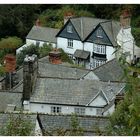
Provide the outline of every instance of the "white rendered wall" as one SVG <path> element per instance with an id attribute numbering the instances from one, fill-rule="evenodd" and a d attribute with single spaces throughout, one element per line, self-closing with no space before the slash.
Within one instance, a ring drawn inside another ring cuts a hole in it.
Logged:
<path id="1" fill-rule="evenodd" d="M 115 53 L 114 55 L 115 49 L 111 46 L 106 46 L 106 51 L 107 61 L 112 60 L 114 57 L 115 59 Z"/>
<path id="2" fill-rule="evenodd" d="M 106 116 L 111 115 L 115 110 L 115 104 L 113 105 L 105 112 L 104 113 L 103 115 Z"/>
<path id="3" fill-rule="evenodd" d="M 71 54 L 73 55 L 76 50 L 77 49 L 78 49 L 82 50 L 83 48 L 83 43 L 82 42 L 77 40 L 73 40 L 73 48 L 68 48 L 68 39 L 59 37 L 57 37 L 57 48 L 62 48 L 66 53 Z"/>
<path id="4" fill-rule="evenodd" d="M 129 55 L 131 56 L 127 57 L 127 61 L 129 62 L 133 59 L 133 55 L 137 55 L 135 56 L 140 57 L 140 48 L 138 48 L 135 44 L 134 38 L 133 37 L 131 33 L 131 28 L 124 29 L 122 28 L 118 34 L 117 37 L 117 41 L 118 45 L 120 45 L 122 49 L 122 51 L 123 53 L 128 52 L 131 54 Z M 134 48 L 134 52 L 133 54 L 133 50 Z"/>
<path id="5" fill-rule="evenodd" d="M 69 106 L 55 105 L 44 104 L 38 103 L 39 104 L 34 103 L 30 103 L 30 112 L 34 113 L 38 113 L 36 112 L 41 113 L 46 113 L 50 114 L 51 112 L 51 106 L 56 106 L 61 107 L 61 113 L 64 114 L 69 114 L 74 113 L 74 108 L 79 107 L 77 106 Z M 96 113 L 97 107 L 92 107 L 92 108 L 87 106 L 85 110 L 85 115 L 89 115 L 93 116 L 97 114 Z"/>
<path id="6" fill-rule="evenodd" d="M 115 50 L 112 46 L 106 46 L 106 50 L 107 60 L 108 61 L 114 58 L 115 58 L 115 54 L 113 54 Z M 91 57 L 92 55 L 93 49 L 93 45 L 96 46 L 94 45 L 98 45 L 97 44 L 86 42 L 84 44 L 84 50 L 92 52 L 91 53 Z M 91 62 L 92 62 L 92 61 L 91 60 Z"/>
<path id="7" fill-rule="evenodd" d="M 85 51 L 89 51 L 90 52 L 90 56 L 92 56 L 93 50 L 93 43 L 85 42 L 84 42 L 84 49 Z"/>
<path id="8" fill-rule="evenodd" d="M 39 47 L 43 46 L 44 43 L 49 44 L 51 43 L 53 48 L 57 47 L 56 46 L 56 44 L 54 43 L 42 41 L 38 41 L 37 42 L 39 42 Z M 36 44 L 36 40 L 26 39 L 26 45 L 29 46 L 33 44 L 36 45 Z"/>

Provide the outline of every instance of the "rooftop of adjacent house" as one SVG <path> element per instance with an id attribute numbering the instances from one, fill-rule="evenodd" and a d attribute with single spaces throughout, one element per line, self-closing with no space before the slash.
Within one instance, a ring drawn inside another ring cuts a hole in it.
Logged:
<path id="1" fill-rule="evenodd" d="M 49 42 L 56 43 L 56 40 L 57 42 L 55 35 L 56 37 L 56 35 L 59 31 L 59 29 L 52 28 L 46 27 L 37 26 L 33 26 L 29 33 L 28 34 L 26 38 L 26 39 L 30 39 L 35 40 Z"/>
<path id="2" fill-rule="evenodd" d="M 0 91 L 0 112 L 10 111 L 19 110 L 21 109 L 22 105 L 21 101 L 22 95 L 21 93 L 12 92 L 8 91 Z M 9 110 L 10 109 L 12 110 Z"/>
<path id="3" fill-rule="evenodd" d="M 94 74 L 102 81 L 121 81 L 121 77 L 122 78 L 124 73 L 122 68 L 120 64 L 116 58 L 113 59 L 102 65 L 94 69 L 93 70 Z"/>
<path id="4" fill-rule="evenodd" d="M 90 53 L 91 52 L 87 51 L 77 49 L 74 53 L 74 57 L 83 59 L 87 59 L 89 57 Z"/>
<path id="5" fill-rule="evenodd" d="M 124 88 L 124 84 L 122 83 L 112 83 L 104 82 L 93 80 L 74 80 L 50 78 L 37 78 L 37 79 L 33 95 L 31 97 L 30 101 L 33 102 L 47 103 L 54 104 L 73 105 L 79 105 L 84 106 L 90 103 L 100 92 L 98 92 L 102 90 L 105 97 L 109 101 L 111 101 L 120 90 Z"/>
<path id="6" fill-rule="evenodd" d="M 29 114 L 15 113 L 0 113 L 0 130 L 4 129 L 2 130 L 4 130 L 8 123 L 9 123 L 10 119 L 17 119 L 15 118 L 19 117 L 25 121 L 30 122 L 31 122 L 32 128 L 32 130 L 30 131 L 32 131 L 30 135 L 31 135 L 31 136 L 36 134 L 34 134 L 35 128 L 37 115 L 35 114 Z"/>
<path id="7" fill-rule="evenodd" d="M 53 133 L 55 136 L 55 130 L 61 129 L 65 131 L 66 131 L 65 135 L 69 136 L 69 130 L 71 130 L 72 126 L 72 115 L 50 115 L 46 114 L 46 115 L 39 114 L 38 117 L 38 119 L 40 123 L 41 128 L 45 130 L 46 133 L 44 134 L 49 135 Z M 90 136 L 99 135 L 98 131 L 99 129 L 101 133 L 100 135 L 104 135 L 104 133 L 106 130 L 106 128 L 109 123 L 109 121 L 107 117 L 103 117 L 87 116 L 77 116 L 78 122 L 79 120 L 79 125 L 82 129 L 83 131 L 83 135 L 86 136 Z"/>
<path id="8" fill-rule="evenodd" d="M 45 62 L 39 61 L 39 75 L 42 77 L 51 77 L 65 79 L 63 78 L 74 79 L 79 79 L 84 76 L 84 75 L 88 73 L 88 70 L 82 69 L 73 68 L 68 66 L 53 64 Z"/>
<path id="9" fill-rule="evenodd" d="M 116 38 L 121 28 L 120 23 L 116 21 L 104 19 L 100 19 L 91 17 L 73 17 L 75 18 L 70 18 L 70 22 L 71 21 L 73 25 L 80 37 L 83 42 L 88 36 L 97 26 L 98 25 L 100 24 L 102 28 L 103 28 L 107 35 L 113 46 L 116 46 L 117 45 Z"/>

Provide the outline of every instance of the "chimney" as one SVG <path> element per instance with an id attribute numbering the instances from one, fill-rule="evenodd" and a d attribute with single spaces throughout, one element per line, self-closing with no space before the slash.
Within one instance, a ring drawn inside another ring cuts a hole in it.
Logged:
<path id="1" fill-rule="evenodd" d="M 64 15 L 64 26 L 65 24 L 70 18 L 74 17 L 74 13 L 72 12 L 66 12 Z"/>
<path id="2" fill-rule="evenodd" d="M 25 100 L 29 100 L 31 95 L 33 91 L 37 76 L 38 70 L 38 62 L 37 55 L 32 54 L 34 55 L 31 56 L 27 55 L 26 56 L 24 60 L 23 67 L 23 101 Z"/>
<path id="3" fill-rule="evenodd" d="M 129 28 L 131 23 L 131 15 L 130 10 L 126 9 L 122 12 L 122 13 L 120 17 L 120 23 L 122 28 Z"/>
<path id="4" fill-rule="evenodd" d="M 49 53 L 49 59 L 50 63 L 55 64 L 61 64 L 61 52 L 57 49 L 55 49 Z"/>
<path id="5" fill-rule="evenodd" d="M 37 19 L 35 23 L 36 26 L 40 26 L 41 24 L 39 19 Z"/>

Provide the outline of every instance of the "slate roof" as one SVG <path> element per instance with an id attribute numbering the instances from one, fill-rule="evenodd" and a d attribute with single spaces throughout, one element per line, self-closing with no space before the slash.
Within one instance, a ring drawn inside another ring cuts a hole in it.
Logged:
<path id="1" fill-rule="evenodd" d="M 39 114 L 38 117 L 40 123 L 43 130 L 45 130 L 49 132 L 54 132 L 54 130 L 60 129 L 60 128 L 64 130 L 70 130 L 71 128 L 71 117 L 73 116 L 69 115 L 47 115 L 49 114 L 45 115 Z M 105 129 L 109 123 L 109 121 L 107 117 L 99 117 L 91 116 L 93 117 L 89 116 L 77 116 L 79 122 L 79 126 L 82 128 L 84 132 L 84 136 L 92 136 L 97 135 L 97 129 L 101 131 L 103 136 L 103 131 L 104 133 L 106 129 Z M 69 133 L 66 133 L 66 135 L 69 135 Z"/>
<path id="2" fill-rule="evenodd" d="M 103 22 L 107 20 L 94 18 L 88 17 L 79 17 L 77 18 L 71 18 L 70 20 L 74 26 L 82 41 L 83 40 L 93 31 L 93 29 L 101 22 Z"/>
<path id="3" fill-rule="evenodd" d="M 74 53 L 74 57 L 75 57 L 83 59 L 87 59 L 90 54 L 90 52 L 88 51 L 81 50 L 77 49 Z"/>
<path id="4" fill-rule="evenodd" d="M 39 63 L 39 75 L 42 77 L 52 77 L 61 78 L 65 79 L 63 78 L 75 79 L 79 79 L 84 76 L 84 75 L 88 73 L 88 70 L 79 69 L 75 68 L 72 68 L 67 66 L 52 64 L 45 62 L 47 63 L 43 62 L 44 63 L 40 62 Z"/>
<path id="5" fill-rule="evenodd" d="M 100 24 L 106 33 L 110 40 L 113 46 L 117 46 L 116 38 L 121 28 L 120 23 L 116 21 L 109 20 L 103 19 L 94 18 L 90 17 L 78 17 L 74 18 L 70 18 L 70 20 L 75 28 L 82 41 L 84 41 L 88 36 L 97 26 L 98 25 Z"/>
<path id="6" fill-rule="evenodd" d="M 4 91 L 0 91 L 0 112 L 2 112 L 6 111 L 7 107 L 8 104 L 12 104 L 15 105 L 17 110 L 20 109 L 21 109 L 21 102 L 22 94 L 20 93 L 13 93 L 15 92 L 11 93 L 13 92 Z"/>
<path id="7" fill-rule="evenodd" d="M 42 41 L 56 43 L 56 40 L 57 42 L 55 35 L 56 37 L 56 35 L 59 31 L 59 29 L 56 29 L 47 27 L 33 26 L 29 33 L 28 34 L 26 38 L 27 39 L 37 40 Z"/>
<path id="8" fill-rule="evenodd" d="M 92 99 L 97 95 L 98 91 L 102 89 L 106 95 L 109 101 L 110 100 L 111 100 L 124 85 L 125 84 L 117 83 L 110 83 L 108 86 L 108 83 L 94 80 L 67 80 L 63 79 L 47 78 L 38 78 L 36 83 L 34 92 L 30 100 L 32 102 L 37 102 L 54 104 L 77 105 L 86 106 L 91 100 Z M 111 87 L 113 89 L 110 91 Z"/>
<path id="9" fill-rule="evenodd" d="M 0 130 L 5 128 L 9 122 L 10 118 L 18 118 L 16 117 L 21 116 L 21 118 L 25 120 L 30 121 L 32 125 L 32 129 L 31 136 L 34 135 L 36 134 L 34 134 L 35 128 L 37 115 L 35 114 L 23 114 L 19 113 L 21 114 L 15 113 L 10 114 L 12 113 L 8 114 L 10 113 L 0 113 Z"/>
<path id="10" fill-rule="evenodd" d="M 123 75 L 123 70 L 120 65 L 117 59 L 115 58 L 102 65 L 94 69 L 93 70 L 94 74 L 102 81 L 121 81 L 121 79 Z"/>
<path id="11" fill-rule="evenodd" d="M 100 24 L 106 33 L 110 40 L 113 46 L 117 46 L 117 36 L 121 28 L 120 23 L 116 21 L 110 21 L 101 23 Z"/>

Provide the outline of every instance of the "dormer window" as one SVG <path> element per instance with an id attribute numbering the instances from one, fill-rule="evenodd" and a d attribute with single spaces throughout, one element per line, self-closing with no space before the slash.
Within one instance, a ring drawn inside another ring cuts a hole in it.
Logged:
<path id="1" fill-rule="evenodd" d="M 102 31 L 103 30 L 99 29 L 97 30 L 97 34 L 96 34 L 98 38 L 103 38 Z"/>
<path id="2" fill-rule="evenodd" d="M 67 31 L 68 33 L 72 33 L 72 26 L 70 25 L 67 26 Z"/>

